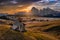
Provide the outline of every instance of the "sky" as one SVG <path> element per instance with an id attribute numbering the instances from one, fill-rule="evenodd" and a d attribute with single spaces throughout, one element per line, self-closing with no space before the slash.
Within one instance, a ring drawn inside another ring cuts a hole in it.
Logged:
<path id="1" fill-rule="evenodd" d="M 32 7 L 37 7 L 35 8 L 41 9 L 45 7 L 49 7 L 55 10 L 58 9 L 56 10 L 60 10 L 59 7 L 60 9 L 60 0 L 0 0 L 0 12 L 3 13 L 1 12 L 6 13 L 14 13 L 22 11 L 29 12 L 30 11 Z"/>
<path id="2" fill-rule="evenodd" d="M 29 3 L 27 4 L 32 3 L 39 1 L 47 3 L 49 2 L 53 3 L 50 1 L 54 1 L 54 2 L 59 0 L 0 0 L 0 5 L 4 5 L 6 2 L 6 6 L 8 4 L 26 4 Z"/>
<path id="3" fill-rule="evenodd" d="M 41 1 L 35 2 L 34 6 L 38 8 L 39 9 L 40 8 L 44 8 L 48 7 L 57 11 L 60 11 L 60 0 L 43 0 Z"/>
<path id="4" fill-rule="evenodd" d="M 41 1 L 39 0 L 0 0 L 0 3 L 4 3 L 2 4 L 3 6 L 5 2 L 7 4 L 25 4 L 29 3 L 27 4 L 34 2 Z"/>

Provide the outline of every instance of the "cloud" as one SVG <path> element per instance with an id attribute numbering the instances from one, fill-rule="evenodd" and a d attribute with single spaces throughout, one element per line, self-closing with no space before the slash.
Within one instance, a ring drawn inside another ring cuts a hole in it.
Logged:
<path id="1" fill-rule="evenodd" d="M 0 0 L 0 5 L 7 5 L 11 4 L 9 5 L 16 4 L 30 4 L 30 3 L 39 1 L 41 0 Z"/>
<path id="2" fill-rule="evenodd" d="M 57 11 L 60 11 L 60 0 L 56 0 L 56 2 L 52 3 L 54 2 L 46 2 L 48 3 L 41 1 L 36 2 L 32 5 L 35 5 L 33 6 L 39 9 L 39 10 L 45 8 L 49 7 L 50 8 Z"/>
<path id="3" fill-rule="evenodd" d="M 58 0 L 42 0 L 34 3 L 37 5 L 42 5 L 40 6 L 47 5 L 52 5 L 58 2 Z"/>

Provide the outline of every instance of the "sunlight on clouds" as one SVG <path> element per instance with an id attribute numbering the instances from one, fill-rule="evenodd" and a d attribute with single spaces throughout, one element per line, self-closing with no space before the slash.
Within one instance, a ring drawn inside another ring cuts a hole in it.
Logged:
<path id="1" fill-rule="evenodd" d="M 19 5 L 17 6 L 5 6 L 1 8 L 3 9 L 0 9 L 0 13 L 6 13 L 13 14 L 19 12 L 28 12 L 26 13 L 30 12 L 30 11 L 32 7 L 31 5 Z"/>

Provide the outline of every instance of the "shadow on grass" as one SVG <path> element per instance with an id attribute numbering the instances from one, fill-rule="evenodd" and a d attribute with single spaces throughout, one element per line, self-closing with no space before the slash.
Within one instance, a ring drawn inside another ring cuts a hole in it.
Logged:
<path id="1" fill-rule="evenodd" d="M 42 31 L 46 32 L 53 33 L 58 36 L 59 34 L 60 36 L 60 26 L 55 26 L 48 29 Z"/>

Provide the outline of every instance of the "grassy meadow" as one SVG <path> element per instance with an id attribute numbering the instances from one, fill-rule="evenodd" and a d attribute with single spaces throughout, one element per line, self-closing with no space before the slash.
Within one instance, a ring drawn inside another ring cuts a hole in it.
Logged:
<path id="1" fill-rule="evenodd" d="M 60 40 L 60 20 L 56 20 L 54 21 L 49 21 L 37 22 L 33 21 L 35 22 L 25 22 L 26 26 L 25 29 L 28 31 L 26 32 L 20 32 L 13 30 L 10 28 L 12 26 L 5 24 L 0 24 L 0 40 Z"/>

